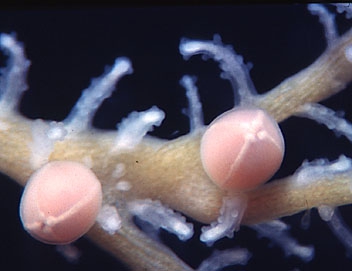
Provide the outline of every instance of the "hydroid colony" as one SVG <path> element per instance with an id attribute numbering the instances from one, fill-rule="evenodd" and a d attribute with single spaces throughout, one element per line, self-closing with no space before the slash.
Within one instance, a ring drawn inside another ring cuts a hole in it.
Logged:
<path id="1" fill-rule="evenodd" d="M 49 160 L 77 160 L 91 167 L 103 184 L 104 204 L 90 237 L 131 264 L 147 266 L 153 271 L 157 268 L 184 269 L 189 268 L 137 231 L 129 221 L 131 214 L 149 222 L 176 234 L 183 241 L 193 235 L 193 227 L 178 212 L 210 225 L 204 227 L 200 239 L 210 245 L 223 236 L 231 236 L 233 230 L 237 229 L 243 215 L 242 223 L 249 224 L 260 234 L 271 238 L 273 242 L 282 247 L 287 255 L 293 254 L 307 261 L 312 258 L 312 247 L 302 246 L 289 236 L 285 224 L 278 221 L 257 225 L 262 221 L 318 206 L 322 217 L 334 225 L 337 219 L 330 206 L 349 203 L 349 194 L 343 194 L 349 183 L 345 176 L 350 167 L 350 160 L 343 156 L 335 162 L 330 163 L 325 160 L 320 160 L 312 164 L 305 164 L 294 176 L 280 183 L 291 185 L 289 192 L 277 183 L 267 185 L 255 192 L 248 193 L 248 205 L 217 188 L 209 180 L 200 166 L 199 154 L 194 156 L 199 148 L 191 144 L 198 141 L 203 131 L 196 91 L 196 83 L 188 77 L 183 78 L 182 83 L 190 94 L 188 115 L 191 119 L 191 133 L 172 142 L 158 141 L 148 138 L 141 145 L 140 141 L 152 125 L 159 125 L 164 116 L 163 111 L 152 105 L 142 113 L 133 113 L 118 126 L 120 133 L 94 131 L 90 125 L 94 111 L 106 94 L 90 95 L 110 88 L 116 83 L 107 78 L 132 72 L 130 62 L 120 58 L 111 69 L 107 70 L 104 76 L 94 82 L 64 122 L 26 121 L 15 115 L 19 94 L 25 88 L 24 77 L 28 64 L 25 58 L 20 58 L 14 37 L 3 35 L 2 47 L 16 57 L 3 76 L 3 117 L 3 131 L 11 131 L 13 125 L 5 118 L 11 112 L 14 123 L 25 121 L 24 128 L 16 130 L 23 140 L 31 142 L 22 152 L 14 152 L 16 159 L 3 163 L 4 172 L 23 184 L 32 172 Z M 323 123 L 348 137 L 348 123 L 332 111 L 317 104 L 311 104 L 298 108 L 304 102 L 316 102 L 343 88 L 350 79 L 349 46 L 349 35 L 339 40 L 327 23 L 332 17 L 324 17 L 328 43 L 328 50 L 311 68 L 292 78 L 301 87 L 290 93 L 291 87 L 286 81 L 268 96 L 255 96 L 251 90 L 248 94 L 240 89 L 235 91 L 239 98 L 267 110 L 278 122 L 293 114 L 300 114 Z M 181 41 L 181 53 L 189 56 L 196 53 L 204 53 L 220 62 L 223 74 L 235 88 L 242 82 L 248 79 L 248 66 L 237 56 L 232 59 L 233 53 L 218 37 L 211 41 Z M 243 249 L 224 250 L 215 256 L 203 261 L 199 268 L 207 270 L 216 263 L 216 259 L 222 259 L 223 263 L 245 262 L 250 255 Z M 118 247 L 125 241 L 118 236 L 129 236 L 136 246 L 132 255 Z M 331 184 L 324 179 L 341 179 L 341 186 L 335 190 L 328 189 Z M 325 193 L 323 203 L 319 197 L 314 197 L 314 192 Z M 153 176 L 163 176 L 164 182 L 153 181 Z M 107 161 L 108 153 L 114 153 L 118 157 Z M 11 68 L 16 67 L 14 78 L 19 80 L 11 80 Z M 17 89 L 17 93 L 5 94 L 8 88 Z M 151 179 L 147 189 L 142 185 L 145 179 Z M 4 149 L 5 154 L 13 152 L 14 148 Z M 99 148 L 85 148 L 81 144 L 89 146 L 99 146 Z M 9 133 L 9 143 L 14 137 L 14 133 Z M 130 261 L 137 258 L 142 259 L 142 263 Z M 172 161 L 179 161 L 176 166 L 170 166 Z M 79 106 L 88 102 L 94 102 L 89 106 Z M 129 172 L 132 164 L 136 171 Z M 138 155 L 130 155 L 137 149 Z M 188 155 L 182 155 L 183 148 Z M 219 209 L 222 215 L 218 221 Z M 98 136 L 99 142 L 93 139 Z M 174 210 L 166 209 L 166 205 Z M 11 51 L 15 46 L 17 51 Z M 22 170 L 16 170 L 19 165 Z M 160 262 L 154 259 L 164 259 Z M 131 136 L 131 132 L 138 133 Z"/>

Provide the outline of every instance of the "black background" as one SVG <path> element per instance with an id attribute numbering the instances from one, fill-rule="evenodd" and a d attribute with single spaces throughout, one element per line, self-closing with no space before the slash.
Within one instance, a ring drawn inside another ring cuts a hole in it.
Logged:
<path id="1" fill-rule="evenodd" d="M 299 71 L 311 63 L 323 52 L 326 45 L 323 31 L 316 17 L 309 14 L 304 5 L 292 5 L 203 6 L 103 7 L 45 7 L 33 9 L 0 9 L 0 32 L 16 33 L 19 40 L 24 43 L 27 55 L 32 63 L 28 77 L 29 89 L 23 96 L 21 111 L 26 117 L 61 120 L 65 117 L 78 98 L 82 90 L 89 85 L 91 78 L 101 75 L 106 67 L 113 64 L 116 57 L 121 56 L 129 57 L 133 63 L 134 73 L 122 79 L 112 97 L 106 100 L 95 117 L 94 126 L 104 129 L 114 129 L 116 124 L 131 111 L 144 110 L 156 105 L 167 113 L 162 126 L 152 131 L 155 136 L 171 139 L 187 133 L 189 128 L 188 119 L 181 111 L 187 106 L 184 89 L 177 83 L 184 74 L 196 75 L 206 123 L 233 106 L 233 97 L 230 84 L 219 77 L 220 71 L 217 64 L 212 61 L 203 61 L 198 55 L 185 62 L 177 50 L 181 37 L 200 39 L 211 39 L 215 33 L 220 34 L 224 43 L 233 45 L 235 50 L 244 57 L 245 61 L 253 63 L 252 78 L 259 93 L 267 91 L 289 76 Z M 36 242 L 22 229 L 18 215 L 18 206 L 22 188 L 3 175 L 0 181 L 0 210 L 2 215 L 0 226 L 0 270 L 125 270 L 119 262 L 83 238 L 76 243 L 83 255 L 77 264 L 68 263 L 53 247 Z M 267 239 L 258 239 L 255 232 L 243 226 L 233 241 L 225 239 L 215 243 L 218 249 L 239 246 L 248 248 L 253 255 L 247 266 L 231 268 L 225 270 L 316 270 L 352 270 L 352 259 L 345 257 L 345 250 L 313 209 L 310 229 L 305 230 L 300 227 L 301 214 L 283 219 L 291 225 L 292 235 L 303 244 L 314 244 L 317 254 L 312 262 L 305 263 L 293 257 L 287 259 L 280 248 L 271 245 Z M 276 177 L 282 177 L 293 173 L 304 159 L 328 158 L 335 159 L 341 154 L 352 155 L 351 144 L 343 137 L 337 138 L 334 133 L 311 121 L 297 118 L 291 118 L 280 124 L 286 141 L 286 152 L 284 162 Z M 183 243 L 163 232 L 162 237 L 186 262 L 196 268 L 212 251 L 198 241 L 199 227 L 194 240 Z M 345 110 L 346 118 L 352 121 L 351 90 L 347 90 L 322 103 L 336 110 Z M 339 15 L 337 19 L 340 33 L 346 31 L 352 24 Z M 348 225 L 352 227 L 351 208 L 347 206 L 340 209 Z M 6 62 L 6 57 L 1 53 L 0 58 L 3 67 Z"/>

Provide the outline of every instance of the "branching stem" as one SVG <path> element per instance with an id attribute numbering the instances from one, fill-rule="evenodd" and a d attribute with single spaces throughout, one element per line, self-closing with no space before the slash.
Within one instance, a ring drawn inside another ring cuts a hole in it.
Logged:
<path id="1" fill-rule="evenodd" d="M 131 152 L 123 153 L 112 153 L 116 132 L 105 132 L 92 129 L 88 131 L 83 131 L 55 143 L 54 149 L 48 160 L 71 160 L 83 162 L 88 156 L 92 163 L 91 167 L 103 184 L 104 198 L 105 203 L 118 202 L 122 207 L 125 201 L 142 198 L 149 198 L 159 200 L 171 208 L 179 211 L 201 222 L 208 223 L 217 219 L 222 201 L 226 193 L 222 191 L 211 182 L 203 170 L 199 155 L 199 144 L 203 130 L 169 141 L 145 138 L 142 143 Z M 312 65 L 284 81 L 275 88 L 254 100 L 255 104 L 271 113 L 277 121 L 281 121 L 295 114 L 302 104 L 321 101 L 342 90 L 352 79 L 352 64 L 346 56 L 347 49 L 352 46 L 352 30 L 350 30 L 325 51 Z M 243 224 L 257 223 L 293 214 L 320 205 L 338 206 L 352 203 L 351 185 L 352 181 L 351 174 L 335 175 L 333 179 L 318 179 L 308 185 L 293 185 L 292 176 L 281 180 L 277 180 L 248 193 L 248 207 L 244 215 Z M 102 247 L 124 260 L 135 269 L 156 270 L 188 270 L 185 265 L 168 251 L 147 238 L 130 225 L 130 217 L 124 216 L 124 226 L 118 234 L 109 235 L 96 225 L 91 229 L 89 236 Z M 29 145 L 32 141 L 31 134 L 32 121 L 18 115 L 12 115 L 1 118 L 0 140 L 1 144 L 0 161 L 0 171 L 11 177 L 23 186 L 36 168 L 32 168 L 30 163 L 31 151 Z M 124 179 L 131 183 L 132 187 L 129 191 L 119 191 L 113 188 L 117 184 L 113 174 L 117 164 L 124 164 L 126 168 Z"/>

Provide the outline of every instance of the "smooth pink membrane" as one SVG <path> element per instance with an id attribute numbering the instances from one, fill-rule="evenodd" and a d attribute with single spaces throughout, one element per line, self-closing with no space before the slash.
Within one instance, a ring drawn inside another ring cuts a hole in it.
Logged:
<path id="1" fill-rule="evenodd" d="M 220 187 L 227 190 L 236 191 L 242 191 L 252 189 L 267 181 L 277 171 L 281 164 L 283 159 L 285 146 L 282 134 L 278 125 L 268 113 L 260 109 L 249 107 L 240 107 L 235 109 L 225 112 L 213 121 L 203 135 L 201 142 L 201 157 L 204 169 L 210 178 Z"/>
<path id="2" fill-rule="evenodd" d="M 73 242 L 87 232 L 94 223 L 102 203 L 102 191 L 100 182 L 92 171 L 87 167 L 81 163 L 69 161 L 55 161 L 48 163 L 34 173 L 28 181 L 21 199 L 20 208 L 20 215 L 24 228 L 35 238 L 42 242 L 50 244 L 65 244 Z"/>

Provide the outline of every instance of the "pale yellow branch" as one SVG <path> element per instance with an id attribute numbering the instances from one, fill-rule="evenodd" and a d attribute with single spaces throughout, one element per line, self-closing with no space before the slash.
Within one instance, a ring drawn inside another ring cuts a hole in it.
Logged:
<path id="1" fill-rule="evenodd" d="M 340 206 L 352 203 L 352 193 L 351 189 L 352 179 L 352 171 L 347 174 L 334 175 L 333 179 L 326 177 L 322 177 L 316 180 L 307 180 L 308 184 L 303 185 L 295 184 L 295 177 L 289 177 L 269 183 L 261 188 L 248 193 L 249 201 L 248 207 L 243 219 L 243 224 L 255 224 L 282 217 L 291 215 L 309 209 L 323 205 L 334 206 Z"/>
<path id="2" fill-rule="evenodd" d="M 148 238 L 140 231 L 132 225 L 127 225 L 114 235 L 110 235 L 99 226 L 98 225 L 94 225 L 87 235 L 90 239 L 123 262 L 128 263 L 128 267 L 133 270 L 143 270 L 164 270 L 187 271 L 193 270 L 185 264 L 166 248 L 154 241 Z"/>
<path id="3" fill-rule="evenodd" d="M 270 91 L 264 94 L 257 100 L 256 104 L 260 107 L 265 109 L 274 116 L 275 119 L 279 122 L 295 114 L 299 109 L 302 104 L 306 103 L 319 102 L 331 96 L 344 89 L 347 84 L 351 81 L 352 75 L 352 63 L 347 59 L 345 54 L 346 48 L 352 46 L 352 28 L 333 44 L 334 45 L 326 50 L 313 64 L 296 74 L 286 79 L 276 87 Z"/>

